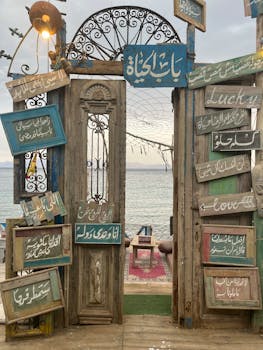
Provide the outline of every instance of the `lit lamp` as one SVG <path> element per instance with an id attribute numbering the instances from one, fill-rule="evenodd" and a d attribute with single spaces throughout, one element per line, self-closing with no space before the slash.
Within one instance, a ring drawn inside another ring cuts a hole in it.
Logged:
<path id="1" fill-rule="evenodd" d="M 38 1 L 33 4 L 29 12 L 29 17 L 33 27 L 44 37 L 42 38 L 48 38 L 52 35 L 57 33 L 61 28 L 63 24 L 62 17 L 60 13 L 56 7 L 50 3 L 45 1 Z"/>

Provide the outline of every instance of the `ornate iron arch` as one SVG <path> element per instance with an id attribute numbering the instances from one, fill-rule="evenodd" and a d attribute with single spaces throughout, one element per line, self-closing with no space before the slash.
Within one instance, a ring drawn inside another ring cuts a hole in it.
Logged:
<path id="1" fill-rule="evenodd" d="M 83 22 L 76 33 L 71 43 L 67 48 L 66 57 L 69 59 L 83 60 L 84 59 L 96 59 L 108 61 L 116 61 L 122 59 L 124 48 L 129 44 L 141 44 L 145 45 L 149 44 L 174 43 L 180 43 L 181 41 L 178 34 L 170 23 L 163 17 L 151 10 L 140 7 L 123 6 L 119 7 L 113 7 L 98 11 Z"/>

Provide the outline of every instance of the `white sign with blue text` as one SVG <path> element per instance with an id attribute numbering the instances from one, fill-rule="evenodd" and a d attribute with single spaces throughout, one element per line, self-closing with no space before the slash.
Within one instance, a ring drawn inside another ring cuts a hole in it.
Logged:
<path id="1" fill-rule="evenodd" d="M 128 45 L 124 51 L 124 77 L 133 87 L 186 87 L 187 85 L 186 77 L 187 67 L 187 50 L 185 44 L 165 44 L 163 45 Z"/>

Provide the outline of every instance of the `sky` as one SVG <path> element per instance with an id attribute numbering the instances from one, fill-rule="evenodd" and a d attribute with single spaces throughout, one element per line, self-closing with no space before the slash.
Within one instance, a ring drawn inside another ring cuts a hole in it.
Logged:
<path id="1" fill-rule="evenodd" d="M 196 62 L 214 63 L 253 53 L 256 47 L 256 20 L 249 17 L 245 17 L 243 0 L 207 0 L 206 21 L 206 33 L 196 29 L 195 39 Z M 127 131 L 142 137 L 171 145 L 173 126 L 173 114 L 171 102 L 171 88 L 148 89 L 132 88 L 127 82 Z M 54 0 L 49 1 L 58 8 L 62 13 L 66 13 L 65 19 L 67 26 L 67 42 L 71 41 L 75 33 L 84 21 L 94 13 L 109 7 L 127 5 L 148 8 L 159 14 L 168 20 L 176 30 L 182 42 L 186 44 L 186 23 L 180 19 L 174 16 L 173 0 L 99 0 L 95 1 L 81 0 L 68 0 L 64 2 Z M 25 35 L 31 24 L 25 6 L 30 7 L 37 1 L 27 0 L 1 0 L 0 25 L 0 51 L 4 49 L 7 54 L 13 55 L 20 41 L 18 37 L 12 37 L 8 27 L 16 28 Z M 10 70 L 10 61 L 0 57 L 0 114 L 9 112 L 13 110 L 12 99 L 4 83 L 11 80 L 7 76 L 8 69 L 12 72 L 19 72 L 19 66 L 23 63 L 32 62 L 30 74 L 36 69 L 36 34 L 31 32 L 21 46 Z M 144 163 L 153 164 L 162 163 L 160 155 L 156 150 L 131 137 L 127 137 L 127 163 Z M 39 74 L 49 72 L 49 62 L 47 58 L 47 52 L 54 44 L 41 43 L 38 53 L 40 60 Z M 0 124 L 0 162 L 12 161 L 12 156 L 1 123 Z"/>

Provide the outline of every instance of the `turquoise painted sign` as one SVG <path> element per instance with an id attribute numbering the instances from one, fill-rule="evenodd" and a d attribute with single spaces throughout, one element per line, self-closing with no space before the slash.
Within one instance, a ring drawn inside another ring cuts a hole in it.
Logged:
<path id="1" fill-rule="evenodd" d="M 263 71 L 263 60 L 261 54 L 251 54 L 248 55 L 213 64 L 209 64 L 204 66 L 199 67 L 193 71 L 189 73 L 187 77 L 188 81 L 188 88 L 193 89 L 220 82 L 243 76 Z"/>
<path id="2" fill-rule="evenodd" d="M 86 244 L 121 244 L 121 224 L 116 223 L 102 224 L 95 224 L 79 223 L 75 223 L 75 243 Z"/>
<path id="3" fill-rule="evenodd" d="M 251 17 L 254 18 L 258 17 L 259 15 L 263 13 L 263 0 L 249 0 L 249 2 L 251 10 Z"/>
<path id="4" fill-rule="evenodd" d="M 186 79 L 187 63 L 186 54 L 187 50 L 185 44 L 169 44 L 165 45 L 128 45 L 124 51 L 124 77 L 133 87 L 186 87 L 187 83 Z"/>

